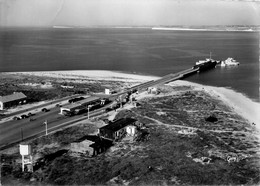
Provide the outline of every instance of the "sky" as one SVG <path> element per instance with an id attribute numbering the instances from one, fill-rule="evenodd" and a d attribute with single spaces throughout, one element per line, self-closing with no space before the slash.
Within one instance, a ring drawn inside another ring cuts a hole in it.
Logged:
<path id="1" fill-rule="evenodd" d="M 52 26 L 56 25 L 73 26 L 131 26 L 180 25 L 260 25 L 260 3 L 255 1 L 207 0 L 0 0 L 0 26 Z"/>

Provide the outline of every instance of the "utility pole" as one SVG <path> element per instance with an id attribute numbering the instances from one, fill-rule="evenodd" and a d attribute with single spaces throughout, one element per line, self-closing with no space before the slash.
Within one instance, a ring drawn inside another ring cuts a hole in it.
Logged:
<path id="1" fill-rule="evenodd" d="M 46 137 L 48 134 L 48 129 L 47 124 L 48 126 L 48 121 L 46 119 L 44 123 L 45 125 Z"/>
<path id="2" fill-rule="evenodd" d="M 88 111 L 88 120 L 89 118 L 89 113 L 90 107 L 89 106 L 87 107 Z"/>

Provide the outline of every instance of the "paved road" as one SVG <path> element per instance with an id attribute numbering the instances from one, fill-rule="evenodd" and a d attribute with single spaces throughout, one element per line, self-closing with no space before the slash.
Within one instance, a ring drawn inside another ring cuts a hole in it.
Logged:
<path id="1" fill-rule="evenodd" d="M 77 97 L 81 96 L 79 95 L 73 95 L 71 96 L 65 97 L 60 99 L 47 102 L 47 103 L 35 106 L 28 109 L 26 109 L 26 113 L 27 112 L 30 112 L 36 109 L 37 109 L 48 106 L 52 104 L 56 104 L 65 100 L 71 99 Z M 1 120 L 5 118 L 10 117 L 24 113 L 25 111 L 25 110 L 20 110 L 21 111 L 14 112 L 10 114 L 7 114 L 3 116 L 1 116 L 0 120 L 1 118 Z"/>

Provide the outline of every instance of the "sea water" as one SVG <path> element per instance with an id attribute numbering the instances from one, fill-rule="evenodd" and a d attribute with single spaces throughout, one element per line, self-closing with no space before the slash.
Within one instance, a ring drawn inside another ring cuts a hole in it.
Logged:
<path id="1" fill-rule="evenodd" d="M 203 31 L 173 31 L 153 30 L 150 28 L 128 28 L 130 29 L 118 28 L 13 28 L 2 28 L 0 31 L 0 72 L 33 71 L 72 70 L 107 70 L 120 71 L 140 74 L 162 76 L 171 73 L 175 73 L 192 67 L 196 61 L 205 59 L 210 57 L 210 52 L 212 53 L 211 57 L 216 60 L 224 60 L 231 56 L 241 63 L 236 67 L 221 67 L 219 66 L 212 70 L 191 76 L 186 80 L 202 84 L 223 87 L 227 87 L 244 94 L 253 100 L 259 102 L 259 33 L 255 32 L 225 32 Z"/>

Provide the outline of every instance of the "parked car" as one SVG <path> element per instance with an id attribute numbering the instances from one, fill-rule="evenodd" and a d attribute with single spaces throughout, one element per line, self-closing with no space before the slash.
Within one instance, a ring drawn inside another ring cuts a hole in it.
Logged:
<path id="1" fill-rule="evenodd" d="M 20 120 L 21 118 L 17 116 L 16 116 L 12 118 L 14 119 L 12 120 Z"/>
<path id="2" fill-rule="evenodd" d="M 108 107 L 108 108 L 105 109 L 106 112 L 112 111 L 113 109 Z"/>
<path id="3" fill-rule="evenodd" d="M 44 108 L 43 107 L 42 112 L 48 112 L 50 110 L 46 108 Z"/>
<path id="4" fill-rule="evenodd" d="M 74 98 L 67 101 L 70 103 L 72 103 L 85 99 L 84 97 L 77 97 L 79 98 Z"/>
<path id="5" fill-rule="evenodd" d="M 29 118 L 28 117 L 28 116 L 24 114 L 22 116 L 21 114 L 21 119 Z"/>
<path id="6" fill-rule="evenodd" d="M 61 107 L 63 105 L 58 104 L 54 105 L 57 107 Z"/>

